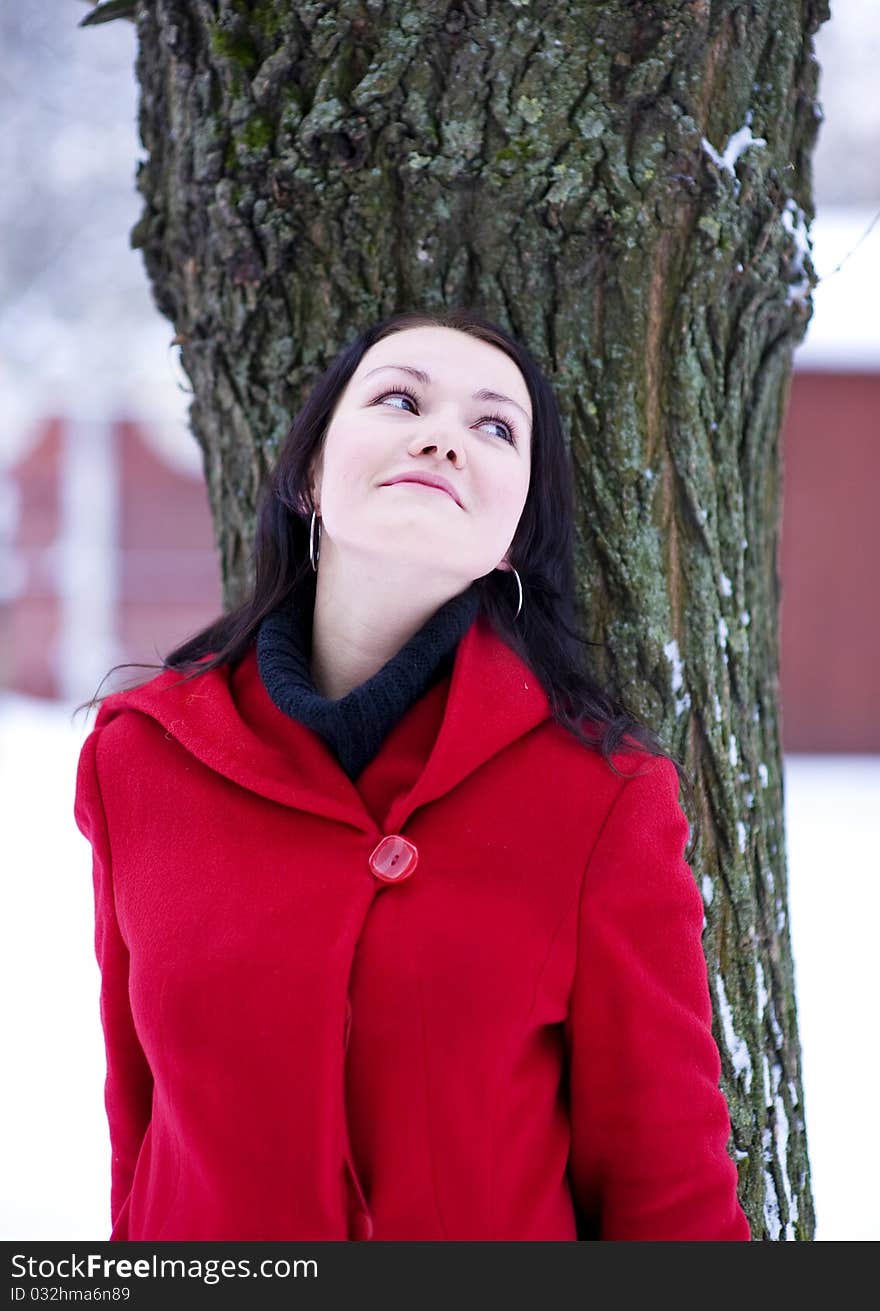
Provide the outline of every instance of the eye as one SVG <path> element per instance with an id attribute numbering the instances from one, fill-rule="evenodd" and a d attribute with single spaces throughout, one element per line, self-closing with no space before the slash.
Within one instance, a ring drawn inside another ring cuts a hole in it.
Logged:
<path id="1" fill-rule="evenodd" d="M 382 393 L 378 396 L 374 398 L 373 404 L 390 396 L 403 396 L 409 399 L 415 404 L 417 404 L 417 398 L 413 392 L 404 386 L 400 386 L 396 391 Z"/>
<path id="2" fill-rule="evenodd" d="M 511 424 L 499 414 L 487 414 L 480 422 L 492 422 L 501 425 L 507 432 L 506 440 L 511 444 L 516 444 L 516 434 Z"/>
<path id="3" fill-rule="evenodd" d="M 506 419 L 499 414 L 492 413 L 482 416 L 480 422 L 485 423 L 489 422 L 498 424 L 506 430 L 506 434 L 503 439 L 512 445 L 516 445 L 517 434 L 513 425 Z M 371 404 L 375 404 L 389 397 L 405 397 L 417 406 L 418 398 L 412 390 L 404 385 L 400 385 L 394 390 L 381 393 L 374 398 Z"/>

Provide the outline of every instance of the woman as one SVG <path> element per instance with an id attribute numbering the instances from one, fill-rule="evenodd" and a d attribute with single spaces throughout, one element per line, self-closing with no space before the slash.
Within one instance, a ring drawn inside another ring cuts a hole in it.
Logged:
<path id="1" fill-rule="evenodd" d="M 96 931 L 107 1064 L 105 1098 L 112 1144 L 111 1239 L 433 1240 L 750 1239 L 739 1201 L 701 940 L 703 904 L 683 851 L 689 824 L 677 800 L 683 767 L 580 667 L 575 615 L 572 477 L 553 391 L 525 349 L 485 319 L 464 312 L 395 315 L 359 337 L 314 386 L 261 493 L 250 594 L 240 606 L 173 652 L 150 682 L 105 697 L 80 758 L 74 814 L 93 847 Z"/>

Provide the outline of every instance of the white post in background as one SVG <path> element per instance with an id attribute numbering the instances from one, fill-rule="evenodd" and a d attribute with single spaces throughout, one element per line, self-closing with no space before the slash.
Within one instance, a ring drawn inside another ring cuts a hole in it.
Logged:
<path id="1" fill-rule="evenodd" d="M 58 591 L 60 622 L 57 644 L 52 659 L 60 695 L 65 700 L 80 701 L 95 694 L 108 669 L 125 655 L 118 639 L 116 613 L 119 590 L 119 469 L 113 424 L 106 418 L 90 414 L 69 418 L 65 425 L 60 468 L 60 512 L 59 535 L 52 553 Z M 102 695 L 111 689 L 114 680 L 108 680 L 101 689 Z"/>
<path id="2" fill-rule="evenodd" d="M 13 549 L 13 542 L 20 522 L 21 502 L 19 488 L 0 459 L 0 605 L 9 604 L 23 591 L 26 579 L 26 571 L 20 554 Z"/>

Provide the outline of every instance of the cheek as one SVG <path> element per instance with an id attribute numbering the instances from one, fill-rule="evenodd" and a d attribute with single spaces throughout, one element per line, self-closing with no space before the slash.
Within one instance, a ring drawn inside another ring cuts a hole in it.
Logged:
<path id="1" fill-rule="evenodd" d="M 501 531 L 509 531 L 511 523 L 517 523 L 521 515 L 528 492 L 528 480 L 520 470 L 506 470 L 500 476 L 496 468 L 487 486 L 482 489 L 480 500 L 488 518 L 495 522 Z"/>
<path id="2" fill-rule="evenodd" d="M 327 483 L 331 480 L 340 487 L 353 485 L 375 472 L 373 467 L 381 455 L 376 435 L 369 422 L 352 418 L 338 419 L 327 441 L 324 459 L 324 476 Z"/>

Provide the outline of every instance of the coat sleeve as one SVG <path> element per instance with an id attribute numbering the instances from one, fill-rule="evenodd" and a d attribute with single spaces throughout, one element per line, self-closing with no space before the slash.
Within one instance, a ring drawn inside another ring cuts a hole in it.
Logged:
<path id="1" fill-rule="evenodd" d="M 111 1146 L 111 1219 L 114 1230 L 132 1185 L 136 1160 L 151 1118 L 153 1077 L 136 1031 L 129 1001 L 129 952 L 119 927 L 115 905 L 109 837 L 97 772 L 97 750 L 101 729 L 96 726 L 84 742 L 78 761 L 74 810 L 76 824 L 91 844 L 94 899 L 94 948 L 100 971 L 100 1014 L 106 1050 L 106 1070 L 104 1096 Z"/>
<path id="2" fill-rule="evenodd" d="M 678 802 L 679 777 L 670 759 L 640 757 L 639 772 L 624 782 L 601 831 L 586 869 L 578 912 L 578 950 L 566 1029 L 571 1129 L 569 1176 L 575 1204 L 602 1240 L 750 1240 L 750 1227 L 737 1198 L 737 1169 L 726 1148 L 730 1133 L 729 1108 L 719 1085 L 722 1062 L 713 1036 L 707 965 L 702 946 L 703 903 L 692 872 L 683 855 L 689 824 Z"/>

